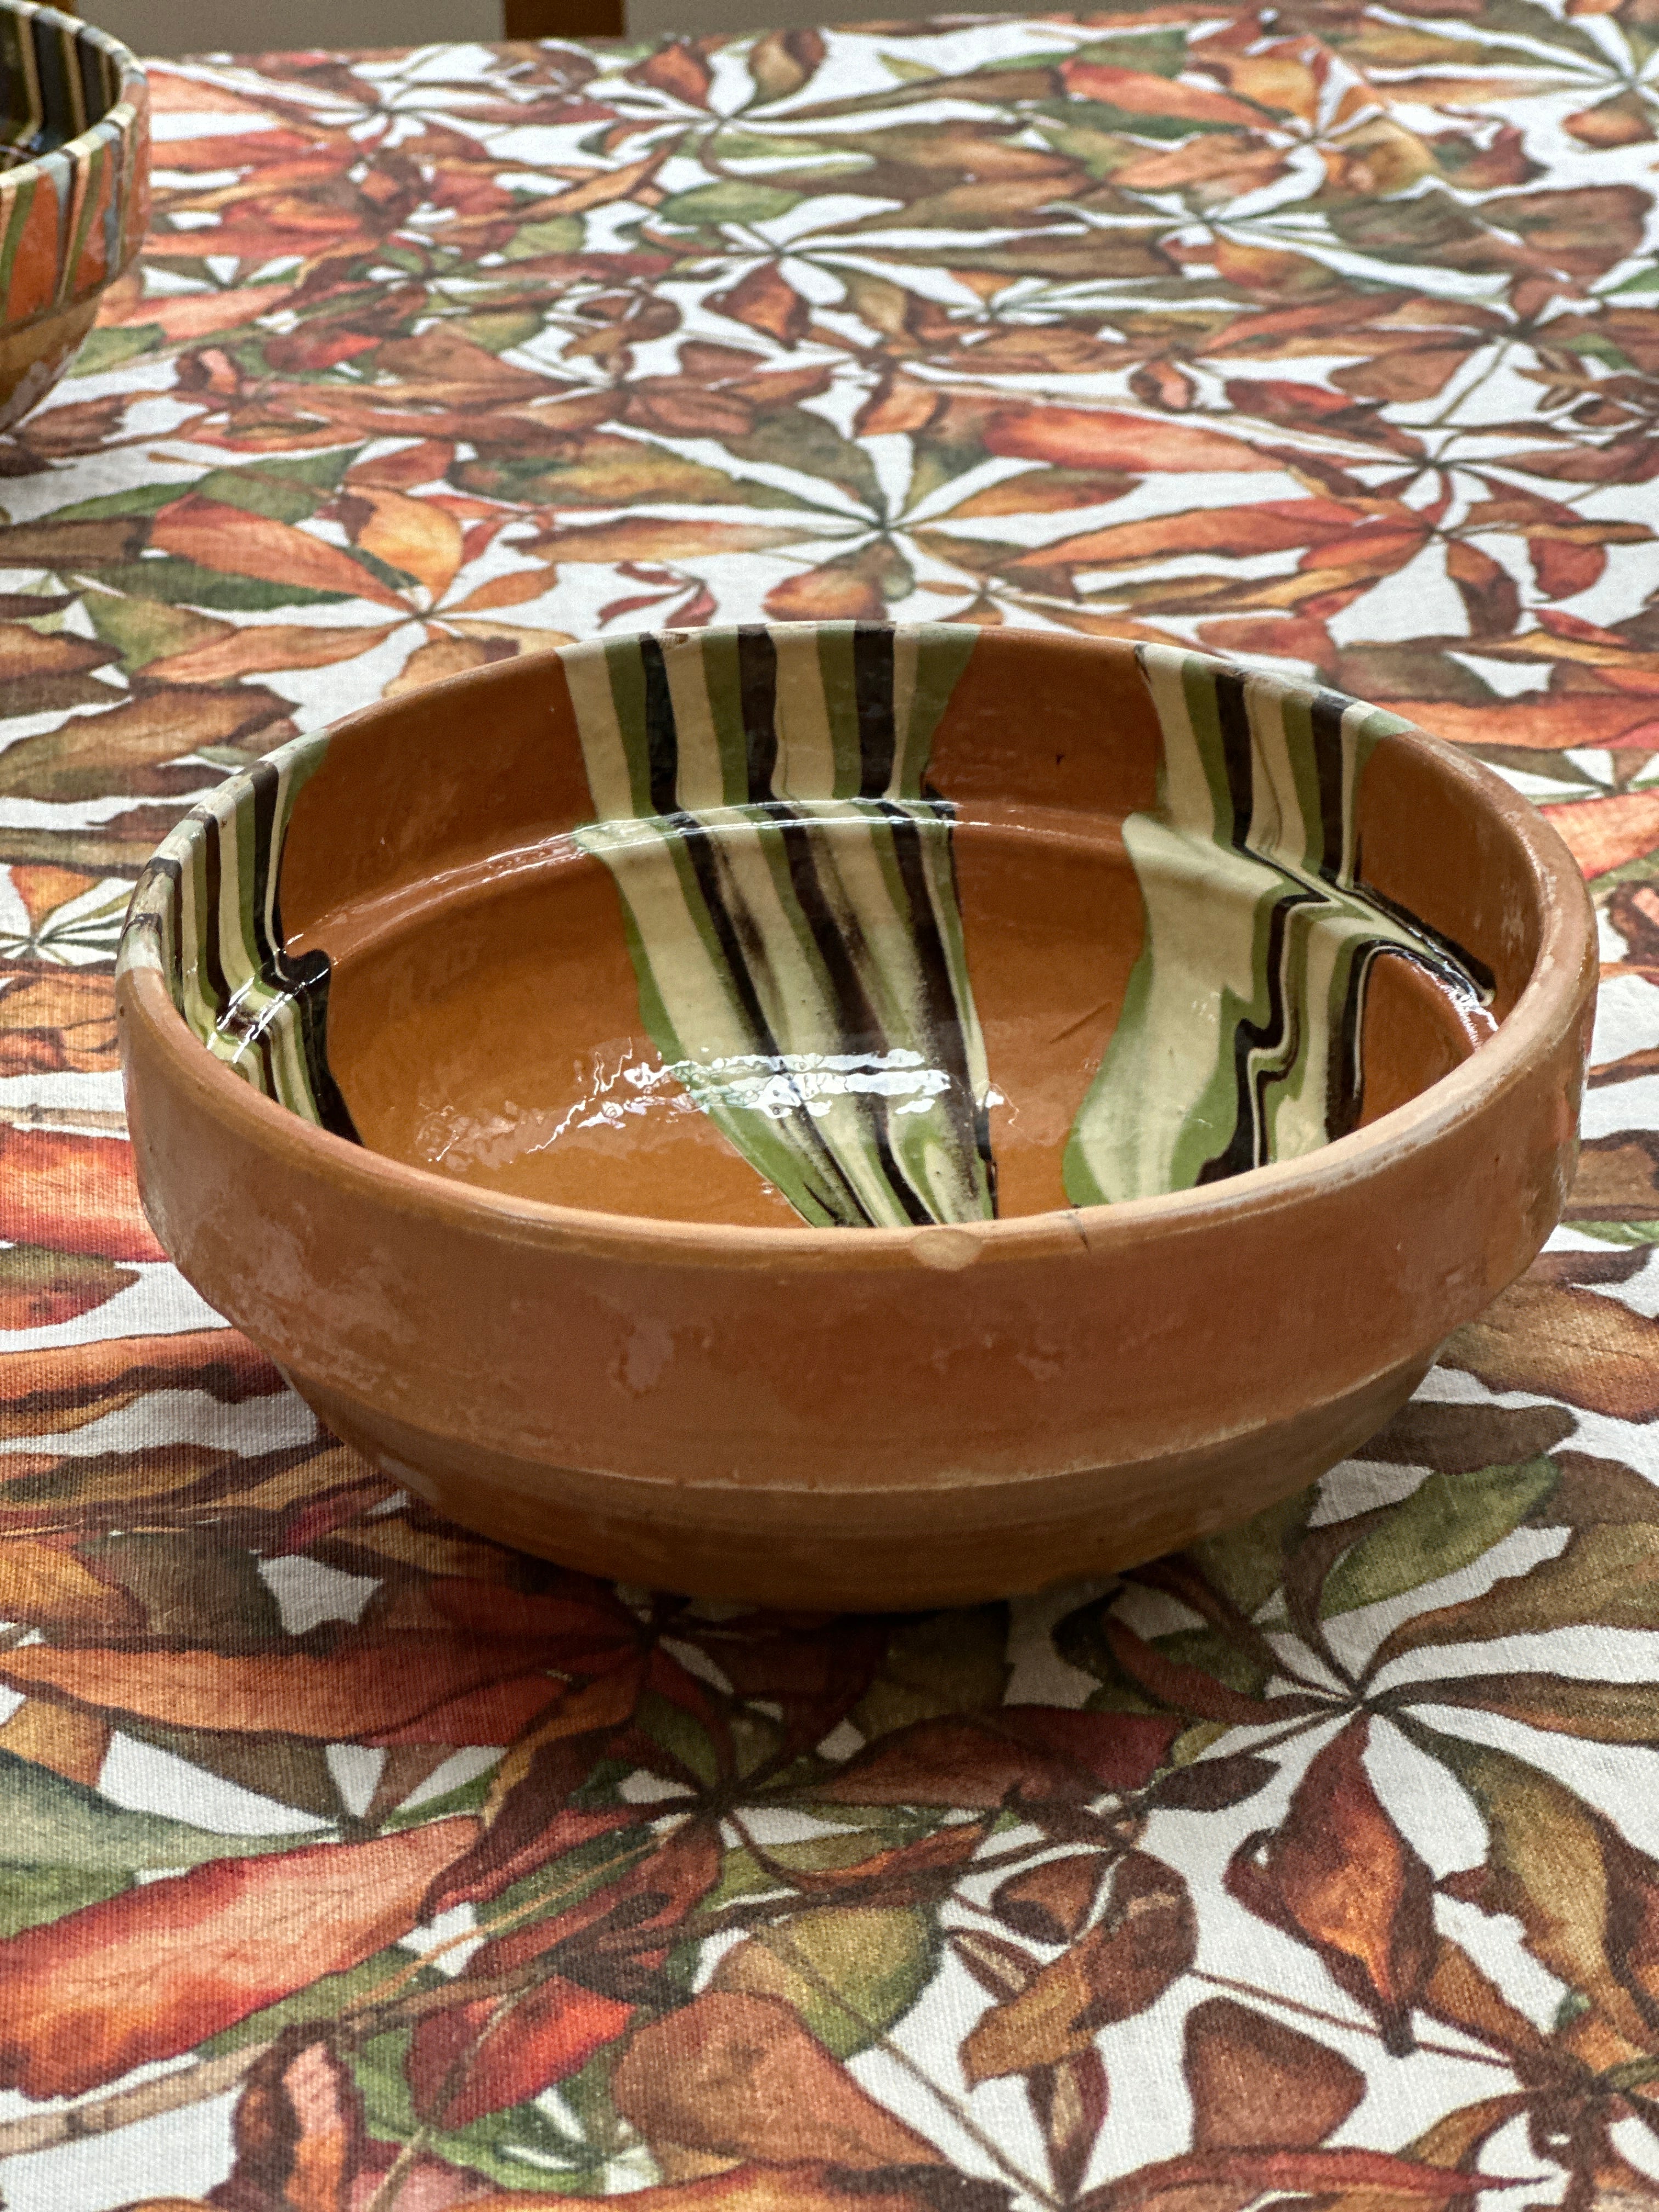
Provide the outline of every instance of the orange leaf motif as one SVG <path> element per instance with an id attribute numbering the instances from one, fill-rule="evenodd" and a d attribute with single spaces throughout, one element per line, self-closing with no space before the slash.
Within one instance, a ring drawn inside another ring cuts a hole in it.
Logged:
<path id="1" fill-rule="evenodd" d="M 137 2066 L 179 2055 L 325 1974 L 345 1972 L 408 1931 L 430 1881 L 471 1839 L 476 1822 L 456 1817 L 361 1844 L 327 1844 L 204 1866 L 188 1874 L 151 1881 L 0 1942 L 0 2081 L 35 2099 L 78 2095 Z"/>
<path id="2" fill-rule="evenodd" d="M 328 665 L 361 655 L 381 642 L 390 633 L 386 626 L 316 626 L 274 624 L 252 626 L 149 664 L 145 678 L 180 684 L 231 683 L 247 674 L 295 668 Z"/>
<path id="3" fill-rule="evenodd" d="M 1257 111 L 1218 90 L 1133 70 L 1079 59 L 1067 62 L 1060 72 L 1067 90 L 1075 97 L 1102 101 L 1130 112 L 1258 128 L 1263 119 Z"/>
<path id="4" fill-rule="evenodd" d="M 456 517 L 434 501 L 416 499 L 399 490 L 369 485 L 354 486 L 348 497 L 347 510 L 355 542 L 381 562 L 410 576 L 426 588 L 434 605 L 440 600 L 456 574 L 463 558 L 463 529 Z"/>
<path id="5" fill-rule="evenodd" d="M 1104 1851 L 1074 1853 L 1048 1860 L 1005 1880 L 993 1894 L 993 1908 L 1006 1924 L 1035 1941 L 1055 1946 L 1070 1942 L 1087 1921 L 1109 1863 Z"/>
<path id="6" fill-rule="evenodd" d="M 1398 2055 L 1412 2050 L 1411 2008 L 1434 1965 L 1433 1883 L 1429 1869 L 1395 1827 L 1372 1789 L 1363 1759 L 1370 1722 L 1366 1718 L 1349 1724 L 1310 1762 L 1278 1831 L 1253 1834 L 1239 1847 L 1227 1871 L 1229 1891 L 1260 1916 L 1315 1949 L 1336 1982 L 1377 2016 L 1387 2047 Z"/>
<path id="7" fill-rule="evenodd" d="M 325 1660 L 299 1650 L 246 1657 L 204 1650 L 117 1651 L 33 1645 L 0 1656 L 0 1678 L 27 1692 L 52 1691 L 84 1705 L 166 1726 L 279 1734 L 326 1741 L 352 1739 L 478 1743 L 510 1741 L 524 1723 L 526 1702 L 541 1711 L 559 1695 L 561 1686 L 547 1674 L 532 1674 L 522 1697 L 519 1686 L 538 1655 L 517 1642 L 434 1644 L 425 1638 L 365 1639 L 337 1647 Z M 468 1725 L 489 1728 L 492 1698 L 501 1705 L 495 1720 L 505 1733 L 422 1735 L 426 1726 L 441 1727 L 446 1707 L 470 1691 L 480 1692 L 477 1709 L 468 1708 Z"/>
<path id="8" fill-rule="evenodd" d="M 52 1250 L 129 1261 L 153 1261 L 166 1259 L 141 1210 L 127 1143 L 122 1139 L 0 1126 L 0 1237 L 16 1243 L 47 1245 Z"/>
<path id="9" fill-rule="evenodd" d="M 816 2162 L 773 2166 L 744 2164 L 696 2181 L 663 2184 L 629 2192 L 629 2212 L 937 2212 L 938 2193 L 895 2166 L 873 2185 L 860 2185 L 849 2191 L 847 2171 Z M 570 2196 L 514 2192 L 465 2199 L 465 2212 L 570 2212 Z M 986 2212 L 1006 2201 L 1003 2193 L 981 2184 L 971 2196 L 963 2189 L 957 2198 L 966 2212 Z"/>
<path id="10" fill-rule="evenodd" d="M 807 302 L 788 283 L 775 263 L 760 263 L 726 291 L 712 295 L 708 304 L 720 313 L 771 336 L 781 344 L 793 348 L 805 337 L 811 315 Z"/>
<path id="11" fill-rule="evenodd" d="M 456 2129 L 491 2112 L 516 2106 L 579 2070 L 596 2051 L 619 2036 L 635 2016 L 635 2007 L 554 1974 L 521 1996 L 445 2008 L 418 2022 L 410 2050 L 407 2075 L 417 2112 L 447 2129 Z"/>
<path id="12" fill-rule="evenodd" d="M 1119 470 L 1136 475 L 1158 471 L 1233 471 L 1275 470 L 1281 465 L 1233 435 L 1193 423 L 1112 410 L 1059 406 L 1030 406 L 1005 409 L 992 417 L 983 434 L 986 452 L 1000 457 L 1034 460 L 1066 467 Z"/>
<path id="13" fill-rule="evenodd" d="M 998 1806 L 1013 1796 L 1029 1801 L 1085 1802 L 1104 1787 L 1139 1788 L 1158 1770 L 1182 1723 L 1173 1716 L 1094 1714 L 1035 1706 L 1011 1706 L 982 1721 L 965 1717 L 925 1721 L 889 1733 L 811 1790 L 813 1796 L 851 1804 L 939 1804 L 979 1809 Z"/>
<path id="14" fill-rule="evenodd" d="M 1344 2056 L 1281 2021 L 1224 1997 L 1203 2001 L 1188 2015 L 1185 2025 L 1184 2070 L 1194 2106 L 1194 2148 L 1202 2150 L 1264 2146 L 1311 2146 L 1322 2142 L 1347 2118 L 1365 2094 L 1365 2077 Z"/>
<path id="15" fill-rule="evenodd" d="M 1196 1948 L 1197 1922 L 1185 1881 L 1172 1869 L 1138 1851 L 1121 1859 L 1115 1869 L 1109 1917 L 1037 1973 L 1026 1988 L 991 2008 L 963 2041 L 962 2059 L 969 2083 L 1059 2063 L 1089 2049 L 1099 2028 L 1145 2010 L 1191 1965 Z"/>
<path id="16" fill-rule="evenodd" d="M 220 573 L 249 576 L 399 607 L 402 600 L 343 550 L 287 523 L 193 493 L 159 514 L 151 526 L 150 545 Z"/>
<path id="17" fill-rule="evenodd" d="M 942 2166 L 946 2163 L 934 2146 L 876 2101 L 808 2031 L 791 2006 L 775 1998 L 712 1990 L 638 2031 L 612 2075 L 612 2094 L 617 2109 L 653 2146 L 671 2144 L 708 2154 L 782 2166 L 823 2160 L 863 2173 L 907 2166 Z"/>

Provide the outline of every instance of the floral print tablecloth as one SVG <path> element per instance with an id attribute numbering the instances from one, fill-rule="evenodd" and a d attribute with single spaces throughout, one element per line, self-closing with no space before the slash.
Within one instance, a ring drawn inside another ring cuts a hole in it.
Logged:
<path id="1" fill-rule="evenodd" d="M 444 2212 L 635 2191 L 641 2212 L 1234 2212 L 1267 2201 L 1384 2212 L 1489 2203 L 1619 2212 L 1659 2203 L 1659 9 L 1653 0 L 1294 0 L 1253 13 L 1157 0 L 1086 16 L 900 25 L 606 49 L 461 47 L 159 68 L 155 238 L 67 381 L 0 454 L 0 2195 L 12 2212 Z M 196 793 L 283 738 L 383 694 L 578 635 L 762 615 L 1000 622 L 1195 642 L 1321 673 L 1470 747 L 1547 807 L 1592 879 L 1603 923 L 1603 1006 L 1571 1222 L 1362 1457 L 1243 1529 L 1107 1584 L 921 1619 L 775 1617 L 591 1583 L 443 1526 L 337 1444 L 164 1263 L 127 1170 L 110 993 L 114 937 L 136 864 Z"/>

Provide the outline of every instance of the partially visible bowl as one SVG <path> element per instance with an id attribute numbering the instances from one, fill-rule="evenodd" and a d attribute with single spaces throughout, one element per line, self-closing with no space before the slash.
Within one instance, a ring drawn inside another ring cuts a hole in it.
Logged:
<path id="1" fill-rule="evenodd" d="M 88 23 L 27 0 L 0 0 L 0 430 L 20 420 L 57 383 L 92 327 L 101 292 L 130 265 L 143 240 L 148 208 L 149 89 L 143 70 L 125 46 Z"/>
<path id="2" fill-rule="evenodd" d="M 228 781 L 166 842 L 134 894 L 117 994 L 137 1171 L 155 1231 L 193 1284 L 274 1356 L 330 1427 L 457 1519 L 589 1571 L 714 1595 L 819 1607 L 957 1602 L 1128 1565 L 1249 1516 L 1358 1446 L 1409 1395 L 1446 1337 L 1526 1268 L 1557 1219 L 1571 1174 L 1596 969 L 1593 915 L 1573 860 L 1542 818 L 1479 764 L 1374 708 L 1169 648 L 1004 631 L 821 624 L 623 638 L 496 665 L 371 708 Z"/>

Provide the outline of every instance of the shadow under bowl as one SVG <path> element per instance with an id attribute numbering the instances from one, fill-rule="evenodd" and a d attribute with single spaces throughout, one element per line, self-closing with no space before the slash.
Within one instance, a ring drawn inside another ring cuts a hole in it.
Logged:
<path id="1" fill-rule="evenodd" d="M 117 996 L 139 1185 L 161 1240 L 203 1294 L 271 1354 L 331 1429 L 459 1522 L 589 1571 L 705 1594 L 817 1608 L 958 1603 L 1126 1566 L 1248 1517 L 1351 1453 L 1406 1400 L 1445 1340 L 1527 1267 L 1558 1218 L 1570 1180 L 1596 970 L 1594 915 L 1571 856 L 1534 811 L 1478 763 L 1374 708 L 1171 648 L 962 628 L 799 624 L 624 638 L 499 664 L 371 708 L 228 780 L 164 844 L 134 894 Z"/>
<path id="2" fill-rule="evenodd" d="M 100 294 L 131 264 L 143 240 L 147 216 L 149 157 L 148 81 L 136 58 L 122 44 L 86 22 L 26 0 L 0 0 L 0 430 L 18 421 L 56 385 L 94 325 Z"/>

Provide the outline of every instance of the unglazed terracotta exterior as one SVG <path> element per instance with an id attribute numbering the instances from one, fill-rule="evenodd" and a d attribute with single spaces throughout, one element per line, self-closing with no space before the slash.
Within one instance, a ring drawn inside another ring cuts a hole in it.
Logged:
<path id="1" fill-rule="evenodd" d="M 149 89 L 143 71 L 127 48 L 87 22 L 26 0 L 0 0 L 0 151 L 13 165 L 0 168 L 0 429 L 22 417 L 58 382 L 92 326 L 100 294 L 131 262 L 143 239 L 148 207 Z"/>
<path id="2" fill-rule="evenodd" d="M 375 708 L 229 781 L 162 848 L 134 896 L 118 982 L 130 1120 L 144 1200 L 161 1240 L 202 1293 L 271 1352 L 332 1429 L 458 1520 L 586 1570 L 657 1585 L 814 1607 L 952 1603 L 1121 1567 L 1248 1516 L 1357 1448 L 1410 1393 L 1446 1337 L 1525 1269 L 1556 1220 L 1571 1177 L 1595 972 L 1592 912 L 1571 856 L 1529 807 L 1480 766 L 1378 711 L 1167 648 L 994 631 L 791 625 L 600 642 L 499 665 Z"/>

